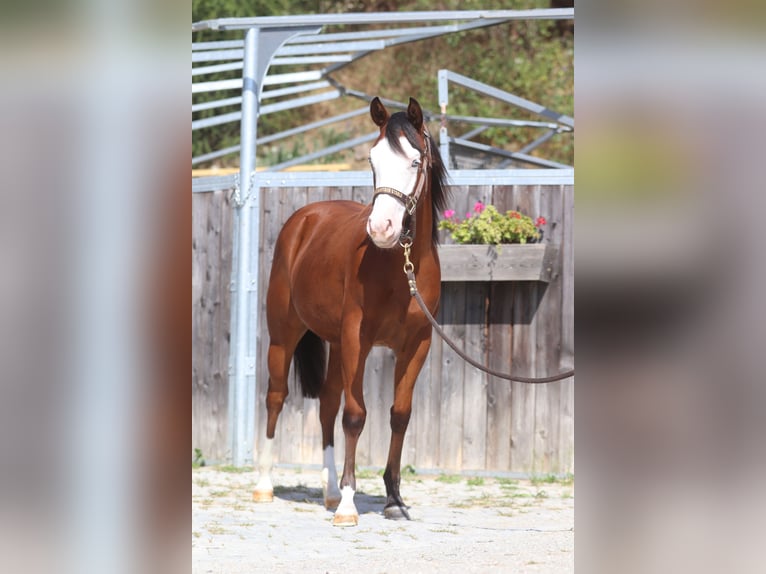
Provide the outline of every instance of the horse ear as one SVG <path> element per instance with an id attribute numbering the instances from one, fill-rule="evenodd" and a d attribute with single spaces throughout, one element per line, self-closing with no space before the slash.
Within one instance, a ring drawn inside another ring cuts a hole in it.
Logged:
<path id="1" fill-rule="evenodd" d="M 382 127 L 388 121 L 389 115 L 386 109 L 378 97 L 377 96 L 370 102 L 370 114 L 373 121 L 377 126 Z"/>
<path id="2" fill-rule="evenodd" d="M 422 110 L 418 102 L 414 98 L 410 97 L 409 100 L 409 104 L 407 110 L 407 116 L 409 120 L 416 129 L 417 131 L 421 130 L 423 123 L 423 115 Z"/>

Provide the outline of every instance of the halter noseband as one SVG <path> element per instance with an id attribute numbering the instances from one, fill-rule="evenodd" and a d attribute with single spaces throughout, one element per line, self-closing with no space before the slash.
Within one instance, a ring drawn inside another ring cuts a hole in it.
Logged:
<path id="1" fill-rule="evenodd" d="M 425 143 L 425 152 L 421 158 L 421 163 L 419 167 L 417 179 L 413 193 L 410 195 L 405 194 L 400 191 L 390 187 L 375 187 L 373 195 L 373 203 L 378 195 L 382 194 L 392 196 L 404 205 L 406 211 L 409 216 L 413 216 L 416 210 L 417 203 L 425 187 L 426 176 L 427 170 L 430 166 L 432 161 L 430 142 L 430 135 L 424 122 L 423 125 L 423 135 Z"/>

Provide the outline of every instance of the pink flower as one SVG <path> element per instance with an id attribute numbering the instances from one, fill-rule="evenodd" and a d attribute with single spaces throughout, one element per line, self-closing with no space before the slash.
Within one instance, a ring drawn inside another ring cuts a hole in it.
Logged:
<path id="1" fill-rule="evenodd" d="M 477 201 L 474 206 L 474 208 L 473 208 L 475 212 L 480 213 L 485 209 L 485 205 L 480 201 Z"/>
<path id="2" fill-rule="evenodd" d="M 469 212 L 466 213 L 466 218 L 471 218 L 472 216 L 473 215 Z"/>
<path id="3" fill-rule="evenodd" d="M 547 220 L 543 217 L 541 216 L 536 219 L 535 224 L 536 227 L 539 227 L 546 224 L 547 222 Z"/>
<path id="4" fill-rule="evenodd" d="M 444 211 L 444 217 L 448 219 L 452 218 L 455 215 L 455 211 L 450 209 Z"/>

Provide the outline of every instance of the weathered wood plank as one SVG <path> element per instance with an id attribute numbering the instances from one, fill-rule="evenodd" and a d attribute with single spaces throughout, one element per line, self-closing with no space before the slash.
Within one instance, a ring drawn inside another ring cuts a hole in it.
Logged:
<path id="1" fill-rule="evenodd" d="M 192 201 L 193 216 L 192 247 L 192 314 L 193 342 L 192 375 L 193 381 L 192 448 L 199 448 L 207 460 L 222 460 L 226 457 L 228 429 L 228 339 L 229 303 L 228 282 L 230 275 L 230 263 L 231 214 L 225 190 L 206 194 L 194 194 Z"/>
<path id="2" fill-rule="evenodd" d="M 562 326 L 560 343 L 561 347 L 560 365 L 563 370 L 574 366 L 574 212 L 574 186 L 561 186 L 561 192 L 563 204 L 562 211 L 562 272 L 561 277 L 562 287 L 561 316 Z M 574 383 L 572 379 L 561 383 L 560 403 L 558 412 L 559 424 L 559 434 L 558 455 L 562 472 L 574 472 Z"/>
<path id="3" fill-rule="evenodd" d="M 535 319 L 537 324 L 536 332 L 537 344 L 535 360 L 537 373 L 541 375 L 552 374 L 559 371 L 559 355 L 558 342 L 560 338 L 561 322 L 560 324 L 561 290 L 560 273 L 555 273 L 545 287 L 538 290 L 540 299 Z M 535 471 L 545 473 L 558 471 L 557 448 L 559 431 L 558 422 L 555 412 L 558 407 L 560 383 L 552 383 L 539 386 L 536 390 L 535 419 Z M 541 186 L 538 194 L 539 208 L 538 214 L 546 217 L 544 240 L 559 243 L 561 239 L 560 212 L 560 195 L 549 186 Z"/>
<path id="4" fill-rule="evenodd" d="M 532 282 L 514 282 L 513 307 L 512 372 L 525 376 L 535 376 L 535 336 L 534 313 L 537 300 L 537 284 Z M 513 471 L 530 472 L 534 470 L 534 417 L 536 386 L 512 382 L 512 424 L 511 465 Z M 514 209 L 530 214 L 534 212 L 534 189 L 527 187 L 515 187 L 513 194 Z"/>
<path id="5" fill-rule="evenodd" d="M 445 345 L 442 349 L 442 363 L 440 419 L 439 448 L 439 467 L 444 469 L 459 470 L 462 466 L 463 404 L 463 362 L 453 350 Z M 465 337 L 465 306 L 466 288 L 465 283 L 449 283 L 442 286 L 442 295 L 444 302 L 443 311 L 440 318 L 445 334 L 461 347 Z"/>
<path id="6" fill-rule="evenodd" d="M 428 358 L 416 385 L 413 406 L 413 412 L 407 440 L 414 442 L 414 460 L 408 459 L 409 463 L 419 468 L 428 469 L 437 468 L 439 459 L 439 445 L 442 378 L 442 342 L 440 337 L 434 332 Z M 439 306 L 441 310 L 444 305 L 443 299 Z"/>
<path id="7" fill-rule="evenodd" d="M 442 274 L 442 281 L 548 281 L 552 272 L 551 259 L 556 248 L 543 244 L 514 244 L 497 247 L 490 245 L 441 245 L 439 251 Z"/>
<path id="8" fill-rule="evenodd" d="M 510 451 L 511 437 L 511 383 L 495 377 L 488 377 L 487 390 L 487 455 L 486 468 L 507 471 L 511 469 Z M 502 372 L 509 372 L 511 364 L 512 315 L 513 293 L 512 284 L 508 282 L 492 282 L 490 288 L 488 321 L 489 337 L 488 362 L 489 367 Z M 512 186 L 494 186 L 493 191 L 493 203 L 499 211 L 503 212 L 512 208 Z"/>
<path id="9" fill-rule="evenodd" d="M 486 462 L 487 420 L 487 375 L 463 360 L 463 424 L 462 469 L 484 469 Z M 472 282 L 466 284 L 466 300 L 464 353 L 483 364 L 487 363 L 487 328 L 486 321 L 488 284 Z"/>

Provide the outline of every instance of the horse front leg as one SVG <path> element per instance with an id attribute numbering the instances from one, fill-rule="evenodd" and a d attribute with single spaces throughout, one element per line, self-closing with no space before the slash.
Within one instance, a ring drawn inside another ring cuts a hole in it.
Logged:
<path id="1" fill-rule="evenodd" d="M 325 382 L 319 393 L 320 407 L 319 413 L 322 432 L 323 462 L 322 471 L 322 483 L 324 503 L 326 510 L 336 509 L 341 500 L 341 494 L 338 484 L 338 477 L 335 464 L 334 443 L 334 426 L 340 404 L 340 400 L 343 387 L 340 349 L 338 345 L 331 345 L 330 350 L 328 368 Z"/>
<path id="2" fill-rule="evenodd" d="M 400 494 L 401 460 L 404 438 L 411 415 L 413 391 L 416 380 L 428 354 L 431 342 L 431 331 L 430 327 L 419 332 L 419 337 L 411 339 L 405 346 L 403 351 L 399 352 L 396 357 L 394 402 L 390 412 L 391 440 L 386 468 L 383 476 L 386 489 L 387 497 L 384 513 L 385 518 L 395 520 L 410 519 L 408 508 L 403 501 Z"/>
<path id="3" fill-rule="evenodd" d="M 342 338 L 341 348 L 342 372 L 345 402 L 342 423 L 345 439 L 345 448 L 344 469 L 340 484 L 341 490 L 341 500 L 333 519 L 333 526 L 357 526 L 359 517 L 353 500 L 356 488 L 355 469 L 355 457 L 358 440 L 366 420 L 366 411 L 363 395 L 363 379 L 365 362 L 372 345 L 361 338 L 359 322 L 350 326 L 346 325 Z"/>

